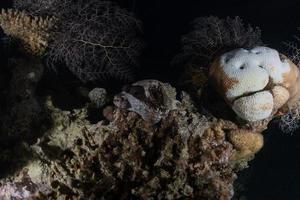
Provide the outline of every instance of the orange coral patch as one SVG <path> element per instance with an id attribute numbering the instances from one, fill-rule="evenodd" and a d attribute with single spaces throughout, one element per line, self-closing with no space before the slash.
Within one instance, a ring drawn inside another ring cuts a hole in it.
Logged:
<path id="1" fill-rule="evenodd" d="M 218 91 L 219 92 L 224 96 L 228 90 L 238 83 L 238 81 L 237 79 L 228 77 L 220 65 L 220 60 L 218 59 L 214 61 L 210 68 L 209 75 L 211 77 L 211 81 L 212 83 Z"/>

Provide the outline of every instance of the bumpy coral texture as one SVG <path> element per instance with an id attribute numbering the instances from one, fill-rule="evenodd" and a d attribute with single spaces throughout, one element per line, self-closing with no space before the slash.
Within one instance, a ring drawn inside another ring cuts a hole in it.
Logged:
<path id="1" fill-rule="evenodd" d="M 175 88 L 173 88 L 167 83 L 162 83 L 155 80 L 144 80 L 135 83 L 130 87 L 125 87 L 123 92 L 114 98 L 114 103 L 117 107 L 138 113 L 143 119 L 149 122 L 157 123 L 163 118 L 167 116 L 169 111 L 176 109 L 179 103 L 176 99 L 176 92 Z"/>
<path id="2" fill-rule="evenodd" d="M 105 112 L 110 112 L 110 124 L 105 120 L 93 125 L 87 121 L 87 108 L 70 111 L 63 111 L 55 107 L 50 98 L 45 102 L 52 119 L 52 127 L 33 145 L 29 146 L 32 157 L 23 168 L 11 177 L 0 181 L 0 198 L 11 197 L 17 193 L 31 198 L 42 199 L 132 199 L 196 199 L 227 200 L 231 199 L 234 193 L 233 183 L 236 178 L 235 172 L 243 168 L 249 159 L 262 147 L 263 142 L 261 134 L 241 129 L 235 124 L 229 121 L 219 120 L 199 114 L 190 97 L 185 93 L 176 94 L 176 90 L 168 84 L 153 80 L 147 80 L 125 87 L 124 91 L 136 98 L 135 104 L 129 104 L 130 108 L 121 106 L 127 104 L 118 104 L 120 107 L 112 107 Z M 147 105 L 149 109 L 149 115 L 160 115 L 165 117 L 159 119 L 159 123 L 154 123 L 143 116 L 143 105 Z M 131 100 L 125 96 L 122 102 Z M 176 102 L 176 107 L 171 106 L 172 102 Z M 4 195 L 1 191 L 5 191 Z"/>
<path id="3" fill-rule="evenodd" d="M 7 35 L 11 36 L 16 39 L 20 42 L 20 48 L 26 53 L 30 55 L 39 55 L 43 54 L 45 50 L 48 45 L 48 39 L 49 41 L 51 31 L 54 27 L 55 22 L 54 18 L 48 17 L 43 18 L 39 17 L 33 17 L 23 12 L 17 10 L 9 9 L 8 10 L 2 9 L 0 16 L 0 25 L 1 27 Z"/>
<path id="4" fill-rule="evenodd" d="M 237 49 L 226 53 L 215 59 L 210 69 L 210 78 L 214 86 L 224 98 L 227 103 L 231 106 L 238 116 L 247 121 L 258 121 L 270 117 L 273 112 L 276 111 L 286 104 L 292 104 L 295 100 L 299 98 L 299 86 L 300 81 L 299 76 L 299 69 L 286 56 L 279 54 L 276 50 L 266 47 L 256 47 L 250 50 L 242 49 Z"/>

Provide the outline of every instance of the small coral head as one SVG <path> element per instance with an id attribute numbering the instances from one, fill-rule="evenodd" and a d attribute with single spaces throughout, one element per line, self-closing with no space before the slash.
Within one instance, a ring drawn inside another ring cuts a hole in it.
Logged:
<path id="1" fill-rule="evenodd" d="M 289 100 L 291 93 L 296 93 L 292 85 L 295 83 L 298 77 L 294 75 L 296 70 L 297 74 L 299 70 L 286 56 L 280 54 L 275 50 L 268 47 L 259 46 L 249 50 L 241 48 L 226 53 L 215 59 L 210 69 L 210 79 L 216 89 L 224 98 L 227 103 L 231 106 L 238 116 L 248 121 L 258 121 L 270 117 L 273 111 L 284 105 Z M 275 89 L 273 88 L 276 86 L 280 86 Z"/>

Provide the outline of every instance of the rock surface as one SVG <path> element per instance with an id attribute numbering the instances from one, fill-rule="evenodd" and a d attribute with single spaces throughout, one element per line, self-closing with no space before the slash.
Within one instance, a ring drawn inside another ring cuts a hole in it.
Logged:
<path id="1" fill-rule="evenodd" d="M 116 98 L 118 98 L 126 92 L 139 103 L 132 103 L 130 99 L 123 99 L 126 104 L 116 104 L 119 106 L 109 106 L 106 110 L 110 123 L 104 120 L 92 125 L 87 119 L 87 108 L 70 111 L 62 111 L 53 105 L 51 98 L 48 98 L 45 104 L 51 116 L 52 126 L 37 142 L 29 147 L 32 156 L 29 162 L 16 173 L 0 181 L 0 194 L 0 198 L 12 197 L 14 192 L 18 191 L 22 188 L 23 198 L 50 199 L 114 199 L 118 198 L 129 199 L 231 199 L 234 193 L 233 183 L 236 178 L 236 171 L 246 167 L 247 163 L 262 146 L 263 140 L 260 134 L 239 128 L 236 124 L 229 121 L 214 118 L 199 113 L 190 97 L 184 92 L 177 93 L 175 89 L 168 84 L 153 80 L 146 80 L 126 87 Z M 159 116 L 152 118 L 145 117 L 144 112 L 153 112 L 150 116 Z M 119 105 L 131 105 L 126 108 Z M 1 191 L 6 191 L 5 196 Z"/>

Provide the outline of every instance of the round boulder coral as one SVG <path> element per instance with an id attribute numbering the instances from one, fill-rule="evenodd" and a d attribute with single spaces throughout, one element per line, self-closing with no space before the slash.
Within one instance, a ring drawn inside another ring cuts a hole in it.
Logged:
<path id="1" fill-rule="evenodd" d="M 280 54 L 275 50 L 268 47 L 259 46 L 249 50 L 245 49 L 236 49 L 226 53 L 215 59 L 210 69 L 210 79 L 217 91 L 223 96 L 225 100 L 231 107 L 239 117 L 247 121 L 257 121 L 265 119 L 269 117 L 279 109 L 288 104 L 292 104 L 295 100 L 299 98 L 299 94 L 300 90 L 298 85 L 300 82 L 298 67 L 284 55 Z"/>

